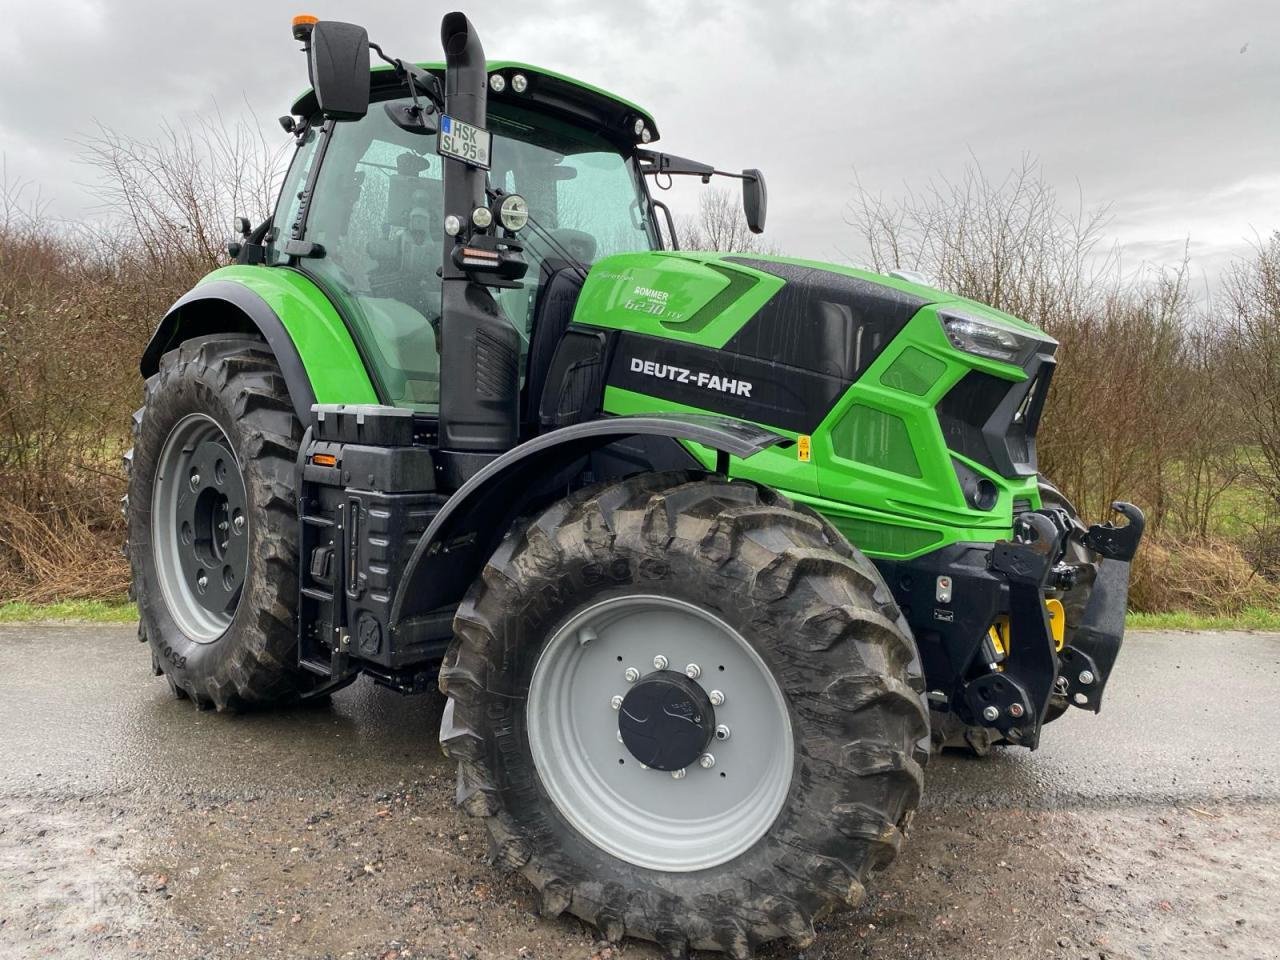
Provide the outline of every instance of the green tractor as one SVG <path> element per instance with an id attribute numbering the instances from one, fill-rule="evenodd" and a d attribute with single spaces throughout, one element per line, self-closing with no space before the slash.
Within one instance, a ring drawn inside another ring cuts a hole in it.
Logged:
<path id="1" fill-rule="evenodd" d="M 473 26 L 458 12 L 443 18 L 444 63 L 415 64 L 388 56 L 358 25 L 298 18 L 312 85 L 281 122 L 297 145 L 274 215 L 227 245 L 235 263 L 210 273 L 167 312 L 141 360 L 146 386 L 129 466 L 128 557 L 154 671 L 198 707 L 234 710 L 323 696 L 363 676 L 407 694 L 439 687 L 447 697 L 439 739 L 458 766 L 458 803 L 488 825 L 494 861 L 529 878 L 547 915 L 570 911 L 613 939 L 650 938 L 675 956 L 692 947 L 743 956 L 773 938 L 810 942 L 815 917 L 862 897 L 864 881 L 894 858 L 921 795 L 924 762 L 937 746 L 1037 745 L 1043 725 L 1074 706 L 1096 712 L 1122 638 L 1129 568 L 1144 522 L 1135 506 L 1114 504 L 1127 523 L 1086 525 L 1037 471 L 1035 433 L 1055 363 L 1055 341 L 1029 324 L 984 305 L 896 277 L 786 258 L 680 251 L 669 211 L 650 191 L 675 176 L 719 177 L 716 168 L 655 150 L 659 127 L 645 109 L 590 85 L 519 62 L 487 62 Z M 751 229 L 763 230 L 767 192 L 759 170 L 737 172 Z"/>

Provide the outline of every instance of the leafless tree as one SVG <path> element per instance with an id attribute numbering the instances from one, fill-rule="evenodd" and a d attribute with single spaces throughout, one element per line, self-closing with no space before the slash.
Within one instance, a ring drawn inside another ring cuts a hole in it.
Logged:
<path id="1" fill-rule="evenodd" d="M 740 196 L 737 192 L 721 187 L 707 187 L 699 193 L 698 215 L 681 217 L 678 226 L 680 242 L 683 249 L 704 251 L 773 254 L 776 250 L 762 241 L 761 236 L 750 232 L 742 207 Z"/>
<path id="2" fill-rule="evenodd" d="M 1270 503 L 1268 523 L 1253 522 L 1258 551 L 1267 566 L 1280 570 L 1280 230 L 1258 243 L 1251 258 L 1235 263 L 1229 270 L 1223 284 L 1227 316 L 1229 369 L 1218 387 L 1232 397 L 1247 426 L 1248 443 L 1244 459 L 1244 472 L 1251 485 Z"/>
<path id="3" fill-rule="evenodd" d="M 100 125 L 96 135 L 81 142 L 84 160 L 97 174 L 103 205 L 108 216 L 126 224 L 140 243 L 139 254 L 154 265 L 180 263 L 190 271 L 201 273 L 219 264 L 225 258 L 224 248 L 234 216 L 245 215 L 255 224 L 270 214 L 290 141 L 282 137 L 280 144 L 270 144 L 253 117 L 228 122 L 216 108 L 210 116 L 175 124 L 164 122 L 155 138 L 137 138 Z"/>

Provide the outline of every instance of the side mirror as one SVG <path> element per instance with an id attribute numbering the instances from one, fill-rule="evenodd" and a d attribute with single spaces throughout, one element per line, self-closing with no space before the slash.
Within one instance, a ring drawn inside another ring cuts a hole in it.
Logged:
<path id="1" fill-rule="evenodd" d="M 759 169 L 743 169 L 743 207 L 749 229 L 754 235 L 764 232 L 767 210 L 767 190 L 763 175 Z"/>
<path id="2" fill-rule="evenodd" d="M 366 28 L 343 22 L 322 20 L 316 23 L 311 33 L 309 63 L 312 82 L 320 109 L 325 117 L 337 121 L 350 121 L 362 119 L 368 111 L 370 94 L 370 50 Z"/>

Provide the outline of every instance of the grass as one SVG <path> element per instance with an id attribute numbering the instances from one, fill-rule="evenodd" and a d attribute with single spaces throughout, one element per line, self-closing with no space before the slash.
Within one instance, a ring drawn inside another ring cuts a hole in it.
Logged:
<path id="1" fill-rule="evenodd" d="M 1154 613 L 1129 613 L 1126 619 L 1127 627 L 1131 629 L 1170 630 L 1247 630 L 1280 631 L 1280 609 L 1255 607 L 1244 610 L 1236 616 L 1220 616 L 1181 611 Z"/>
<path id="2" fill-rule="evenodd" d="M 138 619 L 135 604 L 122 600 L 71 600 L 39 604 L 20 602 L 0 603 L 0 624 L 24 623 L 53 621 L 95 623 L 128 623 Z M 1129 629 L 1158 630 L 1259 630 L 1280 632 L 1280 609 L 1262 608 L 1250 608 L 1235 617 L 1216 616 L 1180 611 L 1156 613 L 1129 613 L 1126 623 Z"/>
<path id="3" fill-rule="evenodd" d="M 137 620 L 136 606 L 131 602 L 118 599 L 114 600 L 71 600 L 48 603 L 0 602 L 0 624 L 51 621 L 96 623 L 127 623 Z"/>

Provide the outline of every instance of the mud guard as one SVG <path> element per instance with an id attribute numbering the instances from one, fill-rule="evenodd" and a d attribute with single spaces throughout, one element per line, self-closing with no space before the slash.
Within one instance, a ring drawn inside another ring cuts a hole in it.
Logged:
<path id="1" fill-rule="evenodd" d="M 278 363 L 299 421 L 305 426 L 312 421 L 311 409 L 316 400 L 312 385 L 294 341 L 277 314 L 261 296 L 241 283 L 225 280 L 217 280 L 198 285 L 175 302 L 156 329 L 143 353 L 140 368 L 144 378 L 158 371 L 160 357 L 184 340 L 213 333 L 257 333 L 266 340 Z"/>
<path id="2" fill-rule="evenodd" d="M 545 433 L 510 450 L 481 469 L 458 489 L 420 537 L 395 595 L 390 617 L 393 635 L 414 630 L 415 622 L 441 607 L 458 602 L 514 521 L 532 508 L 561 496 L 581 471 L 586 456 L 616 441 L 636 436 L 658 436 L 699 443 L 718 451 L 717 472 L 727 473 L 730 457 L 747 458 L 771 446 L 792 444 L 791 439 L 749 423 L 715 415 L 667 414 L 612 417 L 573 425 Z"/>

